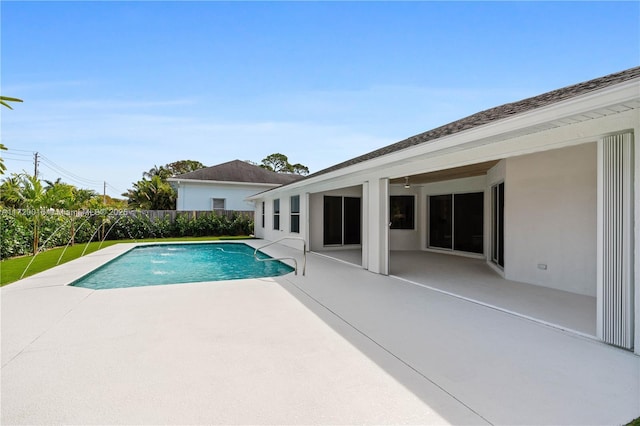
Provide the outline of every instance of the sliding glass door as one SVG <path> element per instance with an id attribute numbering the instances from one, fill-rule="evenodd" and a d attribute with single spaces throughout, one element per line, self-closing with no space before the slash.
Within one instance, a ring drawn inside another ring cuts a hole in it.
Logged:
<path id="1" fill-rule="evenodd" d="M 348 245 L 356 245 L 361 243 L 361 199 L 354 197 L 344 197 L 343 201 L 344 207 L 344 215 L 343 213 L 344 221 L 343 244 Z"/>
<path id="2" fill-rule="evenodd" d="M 352 245 L 361 243 L 361 199 L 356 197 L 324 196 L 324 218 L 323 243 L 325 246 L 338 245 Z"/>
<path id="3" fill-rule="evenodd" d="M 342 243 L 342 197 L 324 196 L 324 245 L 341 245 Z"/>
<path id="4" fill-rule="evenodd" d="M 429 226 L 428 247 L 437 248 L 475 253 L 483 253 L 484 194 L 480 192 L 475 193 L 451 194 L 429 196 Z"/>
<path id="5" fill-rule="evenodd" d="M 491 221 L 492 225 L 491 234 L 491 260 L 500 267 L 504 267 L 504 182 L 492 187 L 491 200 L 491 207 L 492 216 Z"/>
<path id="6" fill-rule="evenodd" d="M 429 197 L 429 246 L 438 248 L 453 249 L 453 196 L 450 194 Z"/>

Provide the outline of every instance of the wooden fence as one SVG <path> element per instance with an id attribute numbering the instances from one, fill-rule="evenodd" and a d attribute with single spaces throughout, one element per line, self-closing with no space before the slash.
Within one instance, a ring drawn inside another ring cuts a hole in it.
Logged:
<path id="1" fill-rule="evenodd" d="M 166 210 L 127 210 L 120 212 L 129 215 L 142 215 L 146 216 L 151 220 L 161 219 L 169 217 L 172 223 L 178 215 L 185 215 L 195 219 L 204 216 L 214 214 L 221 216 L 225 216 L 229 219 L 238 215 L 247 216 L 252 220 L 254 220 L 254 211 L 217 210 L 213 211 L 188 211 Z"/>

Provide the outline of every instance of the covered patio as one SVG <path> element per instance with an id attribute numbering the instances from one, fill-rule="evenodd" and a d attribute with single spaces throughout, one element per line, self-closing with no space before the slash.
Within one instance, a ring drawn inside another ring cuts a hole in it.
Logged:
<path id="1" fill-rule="evenodd" d="M 390 275 L 427 288 L 555 327 L 591 337 L 596 337 L 596 298 L 540 286 L 504 279 L 486 264 L 486 260 L 425 251 L 390 251 Z M 361 265 L 361 250 L 357 249 L 322 250 L 318 254 L 356 265 Z"/>

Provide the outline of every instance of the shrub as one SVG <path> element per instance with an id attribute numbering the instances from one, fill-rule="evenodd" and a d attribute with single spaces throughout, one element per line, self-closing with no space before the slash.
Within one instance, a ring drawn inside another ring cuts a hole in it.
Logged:
<path id="1" fill-rule="evenodd" d="M 80 215 L 48 211 L 28 212 L 16 210 L 0 209 L 0 258 L 30 254 L 33 249 L 34 224 L 39 223 L 39 248 L 44 249 L 66 245 L 72 242 L 79 244 L 91 241 L 128 239 L 139 240 L 150 238 L 220 236 L 250 235 L 253 231 L 253 221 L 248 214 L 233 213 L 229 219 L 226 215 L 213 212 L 202 212 L 198 214 L 187 212 L 176 212 L 174 221 L 168 213 L 154 219 L 143 211 L 127 211 L 117 215 L 107 210 Z"/>

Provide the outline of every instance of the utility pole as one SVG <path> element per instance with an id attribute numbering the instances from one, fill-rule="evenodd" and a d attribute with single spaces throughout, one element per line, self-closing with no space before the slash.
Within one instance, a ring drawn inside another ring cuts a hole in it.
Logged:
<path id="1" fill-rule="evenodd" d="M 36 152 L 34 154 L 34 177 L 36 177 L 37 179 L 38 174 L 39 158 L 38 160 L 39 154 L 40 153 Z"/>
<path id="2" fill-rule="evenodd" d="M 106 185 L 107 185 L 106 181 L 104 181 L 103 188 L 103 205 L 107 206 L 106 205 Z"/>

